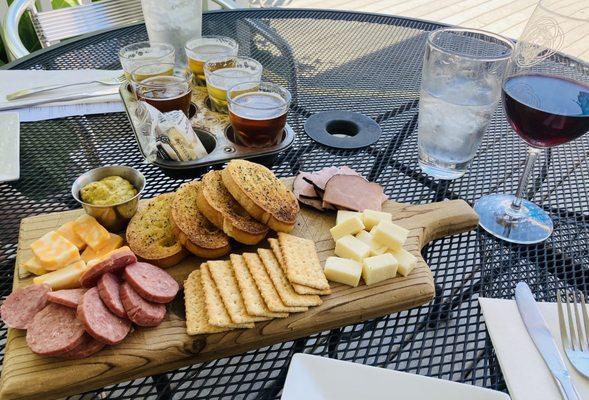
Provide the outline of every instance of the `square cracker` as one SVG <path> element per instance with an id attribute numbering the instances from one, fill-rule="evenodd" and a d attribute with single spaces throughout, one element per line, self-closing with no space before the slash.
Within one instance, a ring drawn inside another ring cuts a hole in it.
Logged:
<path id="1" fill-rule="evenodd" d="M 209 266 L 206 262 L 201 265 L 201 277 L 206 308 L 209 323 L 214 326 L 229 328 L 253 328 L 255 323 L 239 324 L 233 322 L 230 317 L 220 295 L 210 274 Z"/>
<path id="2" fill-rule="evenodd" d="M 188 277 L 184 283 L 184 288 L 186 315 L 186 320 L 187 334 L 192 335 L 214 333 L 230 330 L 232 328 L 223 328 L 214 326 L 209 324 L 206 309 L 200 270 L 196 268 Z"/>
<path id="3" fill-rule="evenodd" d="M 281 232 L 279 232 L 278 237 L 280 248 L 284 262 L 287 279 L 291 282 L 321 290 L 331 289 L 322 269 L 314 243 L 307 239 L 301 238 Z"/>
<path id="4" fill-rule="evenodd" d="M 307 307 L 320 305 L 322 301 L 320 297 L 316 295 L 301 295 L 295 292 L 292 286 L 286 276 L 272 250 L 266 249 L 259 249 L 258 254 L 264 265 L 268 274 L 273 282 L 275 288 L 284 304 L 288 306 L 303 306 Z"/>
<path id="5" fill-rule="evenodd" d="M 309 294 L 322 295 L 326 295 L 331 294 L 331 289 L 325 289 L 323 290 L 317 289 L 291 282 L 292 285 L 295 292 L 302 295 Z M 284 262 L 278 239 L 273 238 L 269 238 L 268 240 L 273 251 L 280 264 L 281 268 L 285 270 Z"/>
<path id="6" fill-rule="evenodd" d="M 208 269 L 213 280 L 218 290 L 227 311 L 231 319 L 234 323 L 243 324 L 267 320 L 267 317 L 256 317 L 248 314 L 244 304 L 243 298 L 241 293 L 230 262 L 223 260 L 217 261 L 207 261 Z"/>
<path id="7" fill-rule="evenodd" d="M 248 314 L 253 316 L 275 318 L 284 318 L 288 316 L 288 313 L 276 313 L 269 310 L 254 280 L 245 263 L 243 256 L 234 254 L 230 254 L 231 263 L 241 294 L 242 294 L 245 307 Z"/>
<path id="8" fill-rule="evenodd" d="M 268 308 L 273 312 L 302 312 L 308 310 L 308 307 L 291 307 L 284 305 L 265 268 L 257 253 L 244 253 L 243 256 L 247 266 Z"/>

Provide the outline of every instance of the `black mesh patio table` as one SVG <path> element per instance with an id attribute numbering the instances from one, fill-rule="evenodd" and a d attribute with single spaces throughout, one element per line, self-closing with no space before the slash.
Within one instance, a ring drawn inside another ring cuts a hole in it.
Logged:
<path id="1" fill-rule="evenodd" d="M 234 356 L 108 387 L 82 396 L 86 398 L 156 399 L 217 398 L 271 399 L 279 397 L 292 354 L 302 352 L 420 374 L 507 391 L 477 300 L 479 296 L 512 299 L 516 282 L 527 281 L 539 300 L 554 301 L 557 291 L 567 287 L 587 293 L 589 250 L 589 217 L 587 213 L 589 136 L 547 152 L 526 195 L 549 211 L 555 223 L 554 234 L 543 244 L 522 247 L 495 240 L 480 229 L 435 241 L 422 251 L 435 276 L 436 296 L 431 303 L 418 308 Z M 469 173 L 454 182 L 432 180 L 418 169 L 416 132 L 421 67 L 426 34 L 440 26 L 433 23 L 382 15 L 312 10 L 246 10 L 205 14 L 202 33 L 237 37 L 242 53 L 256 58 L 264 65 L 264 78 L 290 87 L 294 101 L 288 120 L 297 135 L 294 145 L 275 159 L 272 169 L 281 177 L 334 165 L 349 165 L 369 179 L 381 183 L 391 200 L 418 204 L 462 198 L 471 204 L 482 195 L 498 192 L 514 193 L 527 148 L 509 128 L 500 106 Z M 141 170 L 147 177 L 146 197 L 173 190 L 187 180 L 171 178 L 156 167 L 144 163 L 125 113 L 75 117 L 21 124 L 21 180 L 0 184 L 0 246 L 1 296 L 10 294 L 19 226 L 22 217 L 77 208 L 69 192 L 71 182 L 83 171 L 106 164 L 128 164 Z M 117 52 L 123 45 L 148 39 L 143 24 L 105 32 L 58 45 L 9 66 L 22 69 L 120 68 Z M 359 150 L 334 150 L 315 143 L 303 131 L 305 119 L 317 112 L 337 109 L 361 112 L 379 123 L 383 134 L 375 144 Z M 6 329 L 0 330 L 3 344 L 6 340 Z"/>

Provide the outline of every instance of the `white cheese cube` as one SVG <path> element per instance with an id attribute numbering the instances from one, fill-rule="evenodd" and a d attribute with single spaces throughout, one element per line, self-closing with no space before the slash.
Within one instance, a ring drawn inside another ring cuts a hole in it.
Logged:
<path id="1" fill-rule="evenodd" d="M 404 276 L 408 276 L 415 267 L 417 262 L 417 258 L 412 254 L 404 249 L 400 249 L 396 251 L 391 251 L 391 254 L 397 259 L 398 263 L 398 273 Z"/>
<path id="2" fill-rule="evenodd" d="M 368 285 L 382 281 L 391 278 L 395 277 L 397 271 L 398 263 L 395 257 L 389 253 L 366 258 L 363 261 L 362 272 L 362 276 L 366 284 Z"/>
<path id="3" fill-rule="evenodd" d="M 361 231 L 355 236 L 360 240 L 369 245 L 370 249 L 370 255 L 375 255 L 384 254 L 388 249 L 373 238 L 375 237 L 370 233 L 366 231 Z"/>
<path id="4" fill-rule="evenodd" d="M 335 257 L 329 257 L 326 261 L 324 271 L 326 278 L 330 281 L 341 283 L 354 287 L 358 286 L 362 271 L 362 265 L 357 261 L 345 258 Z"/>
<path id="5" fill-rule="evenodd" d="M 336 241 L 346 235 L 354 235 L 365 229 L 364 228 L 364 225 L 360 216 L 358 215 L 345 220 L 329 230 L 335 242 Z"/>
<path id="6" fill-rule="evenodd" d="M 380 221 L 371 231 L 375 239 L 383 245 L 392 250 L 396 250 L 401 249 L 408 236 L 409 232 L 408 230 L 391 222 L 385 221 Z"/>
<path id="7" fill-rule="evenodd" d="M 367 230 L 371 229 L 375 226 L 381 221 L 385 221 L 392 222 L 392 216 L 390 213 L 377 211 L 368 209 L 363 211 L 362 216 L 363 222 Z"/>
<path id="8" fill-rule="evenodd" d="M 336 241 L 335 250 L 335 254 L 340 257 L 353 259 L 361 263 L 363 259 L 369 256 L 370 252 L 370 248 L 368 245 L 357 238 L 351 235 L 347 235 Z"/>
<path id="9" fill-rule="evenodd" d="M 353 211 L 339 210 L 337 212 L 336 221 L 336 225 L 340 224 L 342 222 L 350 218 L 356 217 L 354 216 L 362 217 L 362 213 Z"/>

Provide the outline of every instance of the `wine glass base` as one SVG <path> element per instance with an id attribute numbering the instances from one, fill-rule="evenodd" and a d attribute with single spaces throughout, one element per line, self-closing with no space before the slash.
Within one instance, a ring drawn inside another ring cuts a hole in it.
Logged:
<path id="1" fill-rule="evenodd" d="M 478 214 L 481 227 L 491 234 L 496 237 L 512 243 L 523 244 L 532 244 L 542 242 L 550 236 L 553 230 L 553 224 L 548 214 L 543 210 L 532 202 L 525 200 L 522 201 L 521 214 L 517 219 L 510 218 L 506 213 L 515 197 L 514 195 L 498 194 L 493 194 L 481 198 L 475 203 L 474 210 Z"/>

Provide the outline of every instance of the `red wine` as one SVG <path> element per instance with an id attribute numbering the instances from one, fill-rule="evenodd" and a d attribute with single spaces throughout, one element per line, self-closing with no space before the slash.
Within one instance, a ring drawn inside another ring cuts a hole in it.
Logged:
<path id="1" fill-rule="evenodd" d="M 540 148 L 556 146 L 578 138 L 589 130 L 589 85 L 563 78 L 539 74 L 531 74 L 529 75 L 519 75 L 508 78 L 503 84 L 503 99 L 507 117 L 512 127 L 529 145 Z"/>

